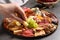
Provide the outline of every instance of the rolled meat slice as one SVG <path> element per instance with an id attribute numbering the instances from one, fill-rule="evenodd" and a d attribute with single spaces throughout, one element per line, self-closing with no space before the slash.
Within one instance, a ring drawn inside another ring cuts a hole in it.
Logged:
<path id="1" fill-rule="evenodd" d="M 22 33 L 23 36 L 28 37 L 33 37 L 33 31 L 30 29 L 26 29 L 28 30 L 24 30 Z"/>

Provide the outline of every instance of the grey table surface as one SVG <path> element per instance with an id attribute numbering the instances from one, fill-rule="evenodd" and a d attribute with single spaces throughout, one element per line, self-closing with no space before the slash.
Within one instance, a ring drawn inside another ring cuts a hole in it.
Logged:
<path id="1" fill-rule="evenodd" d="M 0 34 L 0 40 L 60 40 L 60 2 L 56 4 L 54 8 L 47 9 L 48 11 L 53 12 L 57 17 L 59 21 L 59 24 L 57 30 L 52 34 L 46 37 L 43 38 L 39 38 L 39 39 L 19 39 L 19 38 L 14 38 L 14 37 L 12 38 L 11 36 L 3 33 L 3 34 Z M 23 6 L 32 8 L 31 7 L 34 7 L 37 3 L 36 4 L 34 0 L 29 0 L 29 2 L 28 2 Z M 0 15 L 0 25 L 1 25 L 1 21 L 3 17 Z M 1 27 L 1 26 L 0 26 Z M 1 28 L 0 29 L 1 29 Z"/>

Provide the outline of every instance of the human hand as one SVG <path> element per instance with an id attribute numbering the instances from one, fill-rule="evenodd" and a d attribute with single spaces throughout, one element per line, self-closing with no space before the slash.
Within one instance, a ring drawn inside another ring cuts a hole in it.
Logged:
<path id="1" fill-rule="evenodd" d="M 18 4 L 14 3 L 11 3 L 7 4 L 0 4 L 0 14 L 3 14 L 4 17 L 12 17 L 16 19 L 21 21 L 23 19 L 24 20 L 26 20 L 26 16 L 24 11 L 23 10 Z M 22 17 L 22 19 L 17 17 L 13 14 L 16 12 Z"/>

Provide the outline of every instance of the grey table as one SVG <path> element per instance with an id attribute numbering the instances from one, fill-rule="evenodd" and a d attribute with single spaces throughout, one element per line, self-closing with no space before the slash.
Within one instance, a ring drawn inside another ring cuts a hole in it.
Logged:
<path id="1" fill-rule="evenodd" d="M 59 21 L 59 24 L 57 30 L 52 34 L 46 37 L 37 39 L 20 39 L 15 37 L 13 38 L 9 35 L 2 33 L 4 34 L 0 34 L 0 40 L 60 40 L 60 3 L 56 3 L 58 4 L 54 6 L 56 7 L 49 9 L 45 9 L 47 10 L 54 13 L 57 17 Z M 33 0 L 28 0 L 30 1 L 23 6 L 29 7 L 30 7 L 30 8 L 35 6 L 37 3 Z M 1 26 L 1 21 L 3 17 L 0 15 L 0 24 Z"/>

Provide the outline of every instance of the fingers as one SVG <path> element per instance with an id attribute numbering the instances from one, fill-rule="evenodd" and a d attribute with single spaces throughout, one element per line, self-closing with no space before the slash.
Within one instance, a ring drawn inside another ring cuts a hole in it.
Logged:
<path id="1" fill-rule="evenodd" d="M 21 15 L 23 20 L 26 20 L 27 18 L 25 13 L 21 7 L 19 6 L 18 5 L 16 9 L 17 11 L 20 15 Z"/>
<path id="2" fill-rule="evenodd" d="M 25 23 L 24 22 L 21 18 L 17 17 L 13 14 L 11 14 L 12 17 L 17 20 L 21 23 Z"/>
<path id="3" fill-rule="evenodd" d="M 23 20 L 22 19 L 17 17 L 13 14 L 11 14 L 12 17 L 17 20 L 22 24 L 25 26 L 28 26 L 28 23 Z"/>

